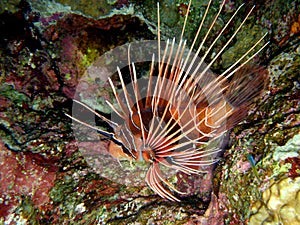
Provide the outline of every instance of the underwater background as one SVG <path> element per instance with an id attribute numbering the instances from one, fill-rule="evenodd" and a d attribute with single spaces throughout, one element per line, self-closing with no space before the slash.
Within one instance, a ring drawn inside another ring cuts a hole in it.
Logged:
<path id="1" fill-rule="evenodd" d="M 16 0 L 10 1 L 2 0 L 0 4 L 0 207 L 0 224 L 206 224 L 210 225 L 221 224 L 300 224 L 300 25 L 299 1 L 267 0 L 227 1 L 214 29 L 219 30 L 241 4 L 245 3 L 241 12 L 229 26 L 236 28 L 244 15 L 255 5 L 253 12 L 241 31 L 218 60 L 212 65 L 212 70 L 218 74 L 238 59 L 245 48 L 267 32 L 266 41 L 270 41 L 269 45 L 252 60 L 256 63 L 265 66 L 269 73 L 268 84 L 264 93 L 252 106 L 247 118 L 228 133 L 228 142 L 220 159 L 213 171 L 201 176 L 189 176 L 178 172 L 173 181 L 179 189 L 188 193 L 181 202 L 171 202 L 156 195 L 146 186 L 127 186 L 114 182 L 114 177 L 119 173 L 120 167 L 110 171 L 111 178 L 103 177 L 93 169 L 82 155 L 80 147 L 96 152 L 107 151 L 108 141 L 95 142 L 88 139 L 80 144 L 75 140 L 72 128 L 72 121 L 64 114 L 71 112 L 73 99 L 79 79 L 100 56 L 112 49 L 134 41 L 156 40 L 157 20 L 156 1 L 98 0 L 87 1 L 83 0 Z M 162 40 L 180 36 L 188 1 L 160 1 L 161 35 Z M 193 0 L 185 35 L 187 45 L 191 44 L 208 2 Z M 86 94 L 97 92 L 99 96 L 108 98 L 111 94 L 108 84 L 101 84 L 103 89 L 97 89 L 97 85 L 90 85 Z M 220 1 L 213 1 L 207 18 L 212 20 L 220 5 Z M 233 31 L 229 28 L 217 44 L 216 50 L 229 38 Z M 109 108 L 100 100 L 97 110 L 107 114 Z M 139 65 L 140 72 L 147 74 L 147 68 Z M 96 72 L 105 75 L 105 67 Z M 207 41 L 208 45 L 214 40 L 211 36 Z"/>

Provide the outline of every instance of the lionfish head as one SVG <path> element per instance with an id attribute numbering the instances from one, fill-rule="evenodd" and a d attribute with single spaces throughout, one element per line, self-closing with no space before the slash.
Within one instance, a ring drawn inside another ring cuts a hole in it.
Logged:
<path id="1" fill-rule="evenodd" d="M 162 197 L 174 201 L 180 201 L 175 195 L 184 193 L 177 190 L 165 176 L 162 168 L 167 168 L 176 171 L 180 171 L 186 174 L 197 174 L 205 172 L 205 166 L 213 164 L 218 160 L 217 155 L 221 150 L 220 146 L 207 147 L 211 141 L 216 140 L 242 120 L 247 114 L 250 105 L 256 97 L 260 95 L 265 85 L 266 73 L 262 67 L 254 65 L 249 65 L 249 61 L 253 59 L 268 43 L 267 43 L 251 54 L 256 47 L 261 43 L 266 35 L 263 36 L 247 49 L 242 56 L 221 74 L 217 76 L 209 70 L 212 64 L 217 60 L 239 31 L 251 13 L 253 8 L 248 13 L 231 37 L 207 64 L 203 63 L 209 53 L 239 11 L 241 6 L 227 22 L 203 55 L 199 58 L 199 54 L 212 30 L 221 12 L 225 2 L 224 0 L 219 9 L 204 38 L 200 41 L 200 45 L 196 46 L 197 39 L 202 28 L 212 1 L 209 2 L 190 49 L 186 49 L 186 42 L 183 37 L 191 4 L 190 0 L 181 35 L 177 45 L 175 39 L 163 43 L 160 39 L 160 19 L 158 6 L 158 31 L 157 52 L 153 52 L 148 78 L 138 79 L 135 65 L 131 60 L 131 46 L 129 46 L 127 56 L 131 82 L 126 84 L 120 68 L 117 69 L 121 91 L 116 88 L 116 81 L 108 79 L 115 99 L 111 102 L 107 101 L 107 105 L 112 109 L 116 119 L 108 119 L 80 101 L 73 101 L 89 110 L 106 123 L 113 129 L 111 133 L 98 128 L 69 115 L 68 116 L 79 123 L 96 130 L 110 139 L 109 151 L 114 157 L 136 161 L 145 161 L 150 164 L 144 180 L 152 190 Z"/>

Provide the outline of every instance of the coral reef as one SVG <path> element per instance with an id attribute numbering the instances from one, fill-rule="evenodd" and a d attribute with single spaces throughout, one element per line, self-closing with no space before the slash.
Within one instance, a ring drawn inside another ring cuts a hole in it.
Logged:
<path id="1" fill-rule="evenodd" d="M 230 202 L 232 213 L 231 217 L 236 213 L 240 216 L 239 221 L 246 221 L 249 214 L 249 208 L 253 201 L 261 199 L 261 191 L 264 191 L 270 184 L 273 180 L 279 180 L 283 177 L 288 176 L 295 177 L 299 176 L 297 169 L 299 146 L 298 138 L 299 132 L 299 85 L 297 77 L 300 60 L 299 53 L 299 45 L 291 47 L 290 53 L 283 52 L 272 60 L 269 65 L 270 79 L 269 91 L 264 96 L 263 101 L 254 106 L 252 113 L 249 117 L 251 121 L 255 121 L 255 126 L 246 122 L 237 126 L 231 134 L 232 148 L 224 153 L 225 162 L 223 168 L 223 175 L 219 191 L 227 194 L 221 196 L 224 202 Z M 254 167 L 249 161 L 249 156 L 254 162 Z"/>
<path id="2" fill-rule="evenodd" d="M 281 213 L 299 209 L 299 126 L 299 98 L 300 88 L 299 79 L 300 57 L 299 34 L 299 6 L 293 1 L 270 0 L 266 2 L 258 1 L 251 17 L 244 28 L 213 67 L 217 72 L 224 71 L 244 46 L 258 35 L 268 30 L 270 42 L 267 52 L 255 58 L 254 62 L 263 62 L 269 73 L 270 82 L 263 97 L 254 104 L 248 118 L 230 132 L 230 140 L 220 161 L 207 175 L 188 177 L 180 173 L 174 176 L 172 182 L 187 193 L 180 203 L 171 203 L 155 195 L 145 186 L 126 186 L 99 175 L 87 162 L 79 148 L 83 148 L 92 153 L 107 151 L 108 142 L 99 140 L 99 135 L 94 133 L 82 142 L 77 144 L 72 134 L 71 121 L 63 114 L 71 111 L 72 101 L 80 78 L 98 57 L 118 46 L 138 40 L 155 39 L 157 18 L 155 1 L 96 1 L 92 4 L 86 4 L 87 1 L 41 1 L 19 0 L 15 1 L 1 1 L 0 6 L 0 198 L 0 224 L 64 224 L 68 223 L 79 224 L 235 224 L 253 224 L 257 221 L 268 221 L 272 210 L 276 215 L 273 221 L 285 220 Z M 162 39 L 179 36 L 187 7 L 186 1 L 166 1 L 161 1 Z M 97 110 L 109 114 L 104 99 L 110 97 L 111 91 L 101 81 L 93 82 L 82 85 L 84 96 L 75 96 L 84 101 L 85 97 L 96 92 Z M 186 30 L 186 38 L 190 41 L 195 33 L 208 1 L 194 1 Z M 219 30 L 242 1 L 226 1 L 224 12 L 214 29 Z M 237 21 L 233 22 L 213 51 L 213 56 L 242 20 L 238 17 Z M 290 200 L 288 195 L 276 194 L 276 189 L 297 194 L 298 202 Z M 279 204 L 288 203 L 287 207 L 273 208 L 268 201 L 270 197 Z M 208 16 L 211 20 L 219 5 L 219 1 L 214 1 Z M 246 12 L 255 3 L 248 0 L 242 12 Z M 105 77 L 107 68 L 93 71 Z M 137 65 L 141 70 L 140 76 L 147 72 L 143 66 Z M 120 168 L 118 167 L 109 174 L 115 176 Z M 209 28 L 208 22 L 200 36 Z M 213 41 L 212 37 L 207 40 L 207 45 Z M 100 126 L 108 127 L 98 121 Z"/>

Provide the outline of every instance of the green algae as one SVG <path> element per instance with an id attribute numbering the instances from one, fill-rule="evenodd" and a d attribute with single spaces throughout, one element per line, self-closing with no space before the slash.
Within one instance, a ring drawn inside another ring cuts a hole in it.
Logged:
<path id="1" fill-rule="evenodd" d="M 87 51 L 87 53 L 83 55 L 82 61 L 81 63 L 83 67 L 88 67 L 92 65 L 93 62 L 94 64 L 95 59 L 99 57 L 99 53 L 97 49 L 92 48 L 88 48 Z"/>
<path id="2" fill-rule="evenodd" d="M 245 51 L 245 49 L 248 49 L 250 43 L 253 44 L 261 38 L 268 31 L 260 26 L 251 24 L 243 27 L 243 29 L 237 34 L 236 38 L 237 40 L 232 47 L 231 47 L 226 51 L 222 54 L 222 67 L 227 68 L 235 62 L 241 57 L 242 57 Z M 258 49 L 262 47 L 264 43 L 260 43 L 251 53 L 255 53 Z M 251 55 L 250 53 L 244 60 L 248 59 Z"/>
<path id="3" fill-rule="evenodd" d="M 165 0 L 160 2 L 159 2 L 161 21 L 162 24 L 166 24 L 168 26 L 173 26 L 177 24 L 179 17 L 179 15 L 176 9 L 175 3 L 169 0 Z M 150 0 L 147 0 L 143 2 L 143 7 L 139 8 L 139 7 L 138 3 L 135 7 L 137 7 L 138 11 L 141 10 L 146 18 L 151 21 L 155 24 L 157 24 L 157 4 Z"/>
<path id="4" fill-rule="evenodd" d="M 8 99 L 14 104 L 19 107 L 22 107 L 23 105 L 23 103 L 27 103 L 30 101 L 29 97 L 22 93 L 21 93 L 14 89 L 13 85 L 11 85 L 4 83 L 0 83 L 0 95 Z"/>
<path id="5" fill-rule="evenodd" d="M 2 139 L 8 146 L 11 150 L 12 149 L 19 151 L 26 148 L 26 146 L 31 146 L 30 150 L 33 152 L 43 152 L 52 151 L 53 147 L 53 143 L 49 142 L 45 143 L 41 139 L 44 135 L 45 131 L 40 126 L 35 132 L 31 130 L 31 127 L 38 123 L 49 114 L 50 117 L 52 117 L 51 108 L 53 100 L 49 95 L 47 98 L 40 96 L 36 98 L 32 101 L 28 96 L 14 89 L 13 85 L 8 85 L 4 83 L 0 85 L 0 95 L 4 97 L 9 100 L 10 104 L 14 105 L 14 109 L 8 108 L 3 112 L 6 117 L 0 118 L 0 124 L 4 127 L 0 131 Z M 56 147 L 56 151 L 55 155 L 60 153 L 64 145 L 64 143 L 58 142 Z M 59 137 L 47 137 L 48 140 L 59 140 Z M 23 105 L 29 106 L 29 109 L 25 109 Z M 36 145 L 37 142 L 40 142 L 40 145 Z M 11 120 L 7 120 L 8 117 Z M 51 123 L 47 124 L 51 126 Z M 62 126 L 64 124 L 59 124 Z M 40 114 L 44 114 L 44 116 Z M 42 125 L 45 126 L 46 124 Z"/>
<path id="6" fill-rule="evenodd" d="M 106 0 L 94 0 L 90 1 L 82 0 L 59 0 L 56 2 L 58 2 L 63 5 L 70 7 L 72 11 L 77 12 L 75 11 L 80 12 L 87 16 L 92 16 L 90 17 L 98 18 L 101 16 L 103 16 L 109 14 L 109 13 L 113 7 L 109 4 L 108 4 Z"/>
<path id="7" fill-rule="evenodd" d="M 1 15 L 4 11 L 8 11 L 13 13 L 18 11 L 19 9 L 18 4 L 19 6 L 20 2 L 19 0 L 2 0 L 0 4 L 0 11 Z"/>
<path id="8" fill-rule="evenodd" d="M 13 222 L 15 222 L 17 224 L 26 224 L 39 225 L 40 223 L 37 218 L 38 214 L 38 210 L 35 208 L 34 204 L 30 198 L 29 196 L 22 196 L 20 200 L 21 200 L 21 202 L 20 206 L 16 208 L 14 215 Z"/>

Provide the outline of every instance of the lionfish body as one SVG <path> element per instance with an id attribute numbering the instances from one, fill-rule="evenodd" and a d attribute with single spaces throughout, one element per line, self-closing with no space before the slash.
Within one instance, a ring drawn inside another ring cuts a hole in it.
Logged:
<path id="1" fill-rule="evenodd" d="M 207 148 L 207 143 L 219 138 L 227 131 L 238 123 L 246 116 L 249 106 L 255 97 L 259 96 L 263 89 L 265 78 L 265 72 L 260 66 L 246 65 L 250 60 L 264 48 L 266 44 L 253 54 L 249 57 L 250 52 L 262 41 L 263 37 L 247 50 L 243 56 L 218 77 L 208 70 L 214 61 L 218 58 L 243 25 L 252 10 L 248 14 L 235 33 L 225 45 L 206 66 L 203 62 L 208 53 L 234 17 L 236 13 L 231 18 L 200 60 L 196 61 L 196 56 L 191 56 L 195 44 L 211 3 L 210 1 L 190 50 L 184 54 L 185 42 L 183 36 L 188 14 L 186 14 L 185 21 L 179 43 L 175 46 L 175 39 L 171 42 L 167 42 L 163 49 L 163 53 L 161 56 L 160 27 L 158 23 L 158 64 L 155 63 L 155 53 L 153 56 L 149 76 L 145 83 L 137 79 L 137 74 L 134 63 L 130 62 L 130 47 L 128 51 L 128 61 L 131 78 L 131 84 L 125 85 L 122 74 L 118 67 L 118 73 L 122 89 L 120 94 L 116 88 L 113 81 L 109 79 L 116 103 L 106 102 L 119 118 L 118 122 L 107 119 L 79 101 L 75 101 L 93 112 L 113 128 L 114 133 L 108 133 L 68 115 L 76 121 L 97 130 L 111 139 L 109 148 L 109 152 L 117 158 L 123 158 L 131 160 L 143 160 L 150 163 L 145 180 L 149 187 L 160 196 L 166 199 L 180 201 L 172 192 L 183 193 L 176 189 L 164 176 L 161 167 L 170 168 L 188 174 L 197 174 L 204 172 L 203 167 L 217 162 L 216 155 L 221 149 L 217 146 Z M 211 25 L 208 32 L 199 48 L 195 49 L 198 55 L 218 17 L 224 4 L 224 0 L 219 11 Z M 189 12 L 191 1 L 188 7 Z"/>

